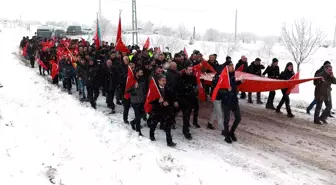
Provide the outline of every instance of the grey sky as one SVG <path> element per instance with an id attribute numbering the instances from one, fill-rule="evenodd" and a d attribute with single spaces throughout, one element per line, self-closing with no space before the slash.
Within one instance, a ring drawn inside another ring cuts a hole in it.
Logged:
<path id="1" fill-rule="evenodd" d="M 194 25 L 199 32 L 203 32 L 208 28 L 212 27 L 222 31 L 230 32 L 234 32 L 234 19 L 235 9 L 238 9 L 238 31 L 254 32 L 259 35 L 278 35 L 283 22 L 289 22 L 299 18 L 304 17 L 312 21 L 313 25 L 322 29 L 328 36 L 328 38 L 332 38 L 336 21 L 335 0 L 230 0 L 232 1 L 221 0 L 137 0 L 138 10 L 138 19 L 144 21 L 149 20 L 156 24 L 171 26 L 177 26 L 182 23 L 191 30 Z M 19 18 L 20 12 L 24 20 L 38 20 L 42 21 L 51 20 L 63 20 L 81 22 L 87 24 L 91 24 L 94 19 L 98 10 L 98 0 L 9 0 L 0 7 L 0 17 Z M 117 23 L 119 9 L 123 9 L 122 20 L 124 25 L 131 23 L 131 0 L 102 0 L 103 10 L 103 15 L 109 19 L 115 24 Z"/>

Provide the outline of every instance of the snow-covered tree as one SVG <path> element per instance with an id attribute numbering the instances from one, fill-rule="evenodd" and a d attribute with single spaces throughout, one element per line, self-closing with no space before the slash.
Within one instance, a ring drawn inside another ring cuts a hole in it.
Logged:
<path id="1" fill-rule="evenodd" d="M 315 53 L 320 46 L 325 37 L 324 33 L 318 29 L 314 30 L 313 29 L 311 23 L 306 20 L 307 19 L 302 18 L 302 19 L 294 22 L 291 29 L 287 28 L 286 24 L 283 25 L 282 30 L 282 38 L 287 49 L 292 56 L 297 65 L 297 71 L 299 71 L 300 67 L 300 65 L 305 63 L 307 58 L 311 55 Z"/>
<path id="2" fill-rule="evenodd" d="M 178 34 L 179 38 L 181 38 L 183 40 L 187 40 L 191 35 L 191 34 L 186 27 L 182 24 L 178 26 Z"/>
<path id="3" fill-rule="evenodd" d="M 100 16 L 99 23 L 101 35 L 103 38 L 108 35 L 113 33 L 113 29 L 114 30 L 110 20 L 106 19 L 104 16 Z M 94 20 L 93 25 L 93 30 L 96 31 L 96 20 Z"/>
<path id="4" fill-rule="evenodd" d="M 218 41 L 220 38 L 220 33 L 219 31 L 212 28 L 208 29 L 207 29 L 204 35 L 204 40 L 212 42 Z"/>
<path id="5" fill-rule="evenodd" d="M 163 35 L 164 36 L 173 36 L 174 34 L 174 32 L 172 28 L 166 26 L 162 26 L 164 27 L 159 28 L 159 34 Z"/>

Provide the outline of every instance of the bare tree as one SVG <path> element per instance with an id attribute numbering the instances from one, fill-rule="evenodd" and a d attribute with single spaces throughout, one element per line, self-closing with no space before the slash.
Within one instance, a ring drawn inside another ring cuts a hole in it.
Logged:
<path id="1" fill-rule="evenodd" d="M 163 48 L 168 47 L 170 52 L 172 53 L 176 53 L 180 51 L 181 51 L 182 47 L 183 49 L 184 44 L 181 40 L 176 38 L 172 37 L 159 36 L 156 40 L 153 41 L 153 46 Z"/>
<path id="2" fill-rule="evenodd" d="M 190 38 L 191 34 L 184 25 L 183 26 L 182 24 L 178 26 L 178 34 L 179 38 L 181 38 L 183 40 L 187 40 L 189 36 Z"/>
<path id="3" fill-rule="evenodd" d="M 211 28 L 207 30 L 206 31 L 204 35 L 204 40 L 212 42 L 218 41 L 220 38 L 220 32 L 214 29 Z"/>
<path id="4" fill-rule="evenodd" d="M 269 62 L 270 57 L 273 55 L 273 48 L 276 41 L 276 38 L 274 37 L 265 37 L 264 40 L 264 42 L 258 53 L 259 56 L 263 56 L 267 61 L 267 65 Z"/>
<path id="5" fill-rule="evenodd" d="M 163 35 L 164 36 L 173 36 L 174 34 L 174 32 L 172 28 L 166 26 L 162 26 L 164 27 L 159 28 L 159 34 Z"/>
<path id="6" fill-rule="evenodd" d="M 300 67 L 300 65 L 305 63 L 307 58 L 308 57 L 316 52 L 325 37 L 324 33 L 318 29 L 317 28 L 314 32 L 311 25 L 307 20 L 302 18 L 301 20 L 297 21 L 296 20 L 292 26 L 292 29 L 287 29 L 286 24 L 283 25 L 282 30 L 282 38 L 284 42 L 285 46 L 292 56 L 297 65 L 297 71 L 299 71 Z"/>
<path id="7" fill-rule="evenodd" d="M 235 39 L 233 34 L 222 34 L 223 40 L 224 45 L 223 45 L 225 52 L 225 53 L 227 56 L 231 56 L 233 53 L 233 52 L 238 50 L 239 49 L 239 45 L 238 41 L 236 44 Z"/>

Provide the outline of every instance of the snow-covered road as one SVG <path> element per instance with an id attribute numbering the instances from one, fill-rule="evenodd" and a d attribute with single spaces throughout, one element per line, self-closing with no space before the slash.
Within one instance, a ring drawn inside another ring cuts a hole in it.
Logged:
<path id="1" fill-rule="evenodd" d="M 20 38 L 14 30 L 10 31 L 6 30 L 0 34 L 1 43 L 0 64 L 0 81 L 4 86 L 0 91 L 0 184 L 13 185 L 29 184 L 44 185 L 49 183 L 49 176 L 53 176 L 59 185 L 61 180 L 64 185 L 74 185 L 149 184 L 183 184 L 187 185 L 206 184 L 212 185 L 227 184 L 332 184 L 336 184 L 335 173 L 336 160 L 335 151 L 336 130 L 335 125 L 314 126 L 306 116 L 292 119 L 267 111 L 262 108 L 241 103 L 243 120 L 237 131 L 239 142 L 232 145 L 226 144 L 219 131 L 204 130 L 210 111 L 210 103 L 201 104 L 200 123 L 203 128 L 191 131 L 194 137 L 192 141 L 184 140 L 181 129 L 181 123 L 173 133 L 174 141 L 178 143 L 176 150 L 165 146 L 164 133 L 158 130 L 157 142 L 151 142 L 146 138 L 140 138 L 126 125 L 122 124 L 121 107 L 117 106 L 117 115 L 104 115 L 107 111 L 104 99 L 100 97 L 97 111 L 91 109 L 88 104 L 82 104 L 74 97 L 62 92 L 37 74 L 36 70 L 25 67 L 17 57 L 10 53 L 15 52 Z M 56 169 L 58 173 L 52 174 L 49 166 Z M 144 134 L 148 135 L 148 129 L 144 128 Z M 179 117 L 177 122 L 182 123 Z"/>

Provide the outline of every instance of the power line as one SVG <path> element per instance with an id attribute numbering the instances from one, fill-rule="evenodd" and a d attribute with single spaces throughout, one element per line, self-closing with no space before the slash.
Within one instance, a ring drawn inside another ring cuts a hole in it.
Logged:
<path id="1" fill-rule="evenodd" d="M 171 11 L 186 12 L 201 13 L 206 11 L 203 10 L 194 10 L 190 9 L 174 8 L 169 8 L 155 5 L 151 4 L 138 4 L 136 5 L 142 7 L 153 8 L 162 10 Z M 129 1 L 117 0 L 108 0 L 110 1 L 122 3 L 127 4 L 131 3 Z"/>

